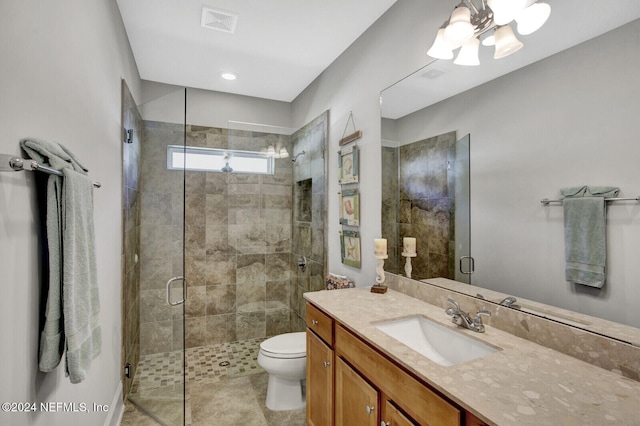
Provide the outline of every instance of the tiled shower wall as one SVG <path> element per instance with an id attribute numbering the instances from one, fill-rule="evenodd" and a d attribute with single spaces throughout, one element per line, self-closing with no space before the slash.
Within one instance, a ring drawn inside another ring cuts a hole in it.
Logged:
<path id="1" fill-rule="evenodd" d="M 449 166 L 454 164 L 455 154 L 456 132 L 450 132 L 441 135 L 401 146 L 398 151 L 398 168 L 399 208 L 397 213 L 399 236 L 395 250 L 397 262 L 402 274 L 405 259 L 401 257 L 403 237 L 416 237 L 418 257 L 412 259 L 412 276 L 417 279 L 436 277 L 455 278 L 455 182 L 453 172 Z M 383 210 L 383 222 L 391 219 L 393 215 Z M 383 150 L 383 160 L 393 161 L 393 157 Z"/>
<path id="2" fill-rule="evenodd" d="M 326 152 L 328 132 L 329 112 L 326 111 L 292 135 L 293 156 L 304 151 L 306 154 L 293 163 L 294 196 L 293 227 L 293 238 L 291 264 L 290 306 L 292 313 L 292 331 L 303 331 L 305 327 L 305 302 L 302 294 L 307 291 L 315 291 L 324 289 L 324 279 L 326 272 L 325 254 L 327 250 L 326 219 Z M 302 255 L 306 258 L 306 268 L 303 272 L 297 265 L 298 260 Z"/>
<path id="3" fill-rule="evenodd" d="M 208 172 L 187 172 L 186 201 L 186 271 L 189 282 L 186 310 L 186 348 L 269 336 L 290 331 L 290 311 L 287 304 L 290 271 L 289 266 L 291 239 L 291 198 L 292 169 L 290 159 L 275 159 L 275 175 Z M 259 151 L 271 144 L 291 150 L 290 136 L 197 126 L 187 126 L 187 145 L 235 150 Z"/>
<path id="4" fill-rule="evenodd" d="M 292 155 L 303 150 L 308 154 L 294 164 L 291 157 L 275 160 L 275 175 L 191 171 L 184 176 L 184 198 L 182 194 L 182 172 L 166 169 L 166 146 L 181 143 L 183 126 L 165 123 L 146 122 L 142 158 L 142 184 L 141 325 L 142 354 L 172 351 L 181 348 L 182 326 L 176 308 L 166 309 L 164 285 L 169 276 L 181 275 L 181 231 L 184 223 L 185 244 L 185 274 L 188 280 L 188 295 L 185 307 L 184 340 L 187 348 L 258 338 L 304 329 L 304 308 L 303 291 L 323 289 L 326 209 L 325 154 L 328 119 L 327 112 L 292 136 L 190 125 L 186 126 L 186 146 L 258 151 L 270 145 L 286 148 Z M 292 224 L 295 180 L 309 183 L 307 215 Z M 294 266 L 298 255 L 305 255 L 309 263 L 304 273 Z M 182 216 L 182 200 L 184 200 L 184 222 Z"/>
<path id="5" fill-rule="evenodd" d="M 122 114 L 123 134 L 125 129 L 132 129 L 132 142 L 124 144 L 122 153 L 123 163 L 123 209 L 122 216 L 123 220 L 122 287 L 123 342 L 122 349 L 122 360 L 132 364 L 131 376 L 133 378 L 140 354 L 140 269 L 135 257 L 140 251 L 140 206 L 139 197 L 141 145 L 143 127 L 141 118 L 132 96 L 124 80 L 122 80 Z M 128 394 L 132 381 L 122 377 L 124 395 Z"/>
<path id="6" fill-rule="evenodd" d="M 290 330 L 289 288 L 291 235 L 292 163 L 289 159 L 275 159 L 275 175 L 261 175 L 194 171 L 186 173 L 184 194 L 185 274 L 188 280 L 188 295 L 185 307 L 185 344 L 187 348 L 279 334 Z M 175 143 L 183 126 L 145 121 L 147 130 L 143 155 L 143 203 L 142 211 L 143 249 L 149 255 L 142 257 L 142 323 L 143 353 L 155 353 L 179 349 L 181 345 L 181 326 L 169 311 L 154 307 L 166 305 L 163 287 L 167 277 L 179 275 L 181 259 L 174 256 L 181 251 L 182 211 L 181 172 L 166 170 L 166 146 Z M 185 142 L 190 146 L 258 151 L 272 144 L 292 150 L 288 136 L 187 125 Z"/>

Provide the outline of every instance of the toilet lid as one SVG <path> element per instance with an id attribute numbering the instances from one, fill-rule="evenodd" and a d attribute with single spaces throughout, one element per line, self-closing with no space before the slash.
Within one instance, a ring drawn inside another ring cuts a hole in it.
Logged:
<path id="1" fill-rule="evenodd" d="M 294 333 L 288 333 L 275 336 L 263 341 L 260 345 L 261 350 L 268 356 L 283 358 L 293 358 L 306 356 L 306 332 L 296 332 Z"/>

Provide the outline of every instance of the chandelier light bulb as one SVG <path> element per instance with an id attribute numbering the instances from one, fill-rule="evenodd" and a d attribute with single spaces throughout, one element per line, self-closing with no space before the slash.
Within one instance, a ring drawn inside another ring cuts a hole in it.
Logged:
<path id="1" fill-rule="evenodd" d="M 542 27 L 549 17 L 551 8 L 547 3 L 535 3 L 520 12 L 515 16 L 515 20 L 517 23 L 517 30 L 520 35 L 529 35 L 536 31 L 541 27 Z"/>
<path id="2" fill-rule="evenodd" d="M 493 19 L 496 25 L 505 25 L 511 22 L 518 13 L 524 9 L 527 1 L 525 0 L 488 0 L 487 3 L 493 12 Z"/>
<path id="3" fill-rule="evenodd" d="M 438 30 L 436 37 L 432 46 L 427 52 L 428 55 L 434 58 L 439 59 L 452 59 L 453 55 L 452 48 L 446 39 L 444 33 L 444 27 Z"/>
<path id="4" fill-rule="evenodd" d="M 495 46 L 495 36 L 492 34 L 482 40 L 482 45 L 488 47 Z"/>
<path id="5" fill-rule="evenodd" d="M 477 66 L 480 64 L 478 54 L 479 47 L 480 43 L 479 39 L 476 37 L 463 44 L 453 64 L 459 65 L 470 66 Z"/>
<path id="6" fill-rule="evenodd" d="M 459 4 L 454 10 L 451 16 L 448 24 L 444 31 L 444 35 L 451 45 L 460 45 L 473 37 L 475 28 L 470 21 L 470 9 L 463 4 Z"/>
<path id="7" fill-rule="evenodd" d="M 510 25 L 504 25 L 506 26 L 501 26 L 496 29 L 494 34 L 495 38 L 495 48 L 494 59 L 500 59 L 508 56 L 518 51 L 523 47 L 523 43 L 518 40 L 514 34 Z"/>

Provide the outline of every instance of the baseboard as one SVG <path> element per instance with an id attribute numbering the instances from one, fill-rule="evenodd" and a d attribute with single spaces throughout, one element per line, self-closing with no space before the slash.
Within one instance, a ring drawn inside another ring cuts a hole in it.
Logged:
<path id="1" fill-rule="evenodd" d="M 119 426 L 121 422 L 124 412 L 124 408 L 123 395 L 122 384 L 119 380 L 115 393 L 111 402 L 110 408 L 106 420 L 105 418 L 104 426 Z"/>

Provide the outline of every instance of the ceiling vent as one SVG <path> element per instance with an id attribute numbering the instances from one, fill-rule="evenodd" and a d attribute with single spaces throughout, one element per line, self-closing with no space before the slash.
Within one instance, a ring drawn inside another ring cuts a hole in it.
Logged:
<path id="1" fill-rule="evenodd" d="M 235 31 L 238 19 L 238 15 L 229 12 L 211 9 L 203 6 L 202 13 L 201 26 L 208 29 L 216 30 L 228 33 L 234 33 Z"/>

